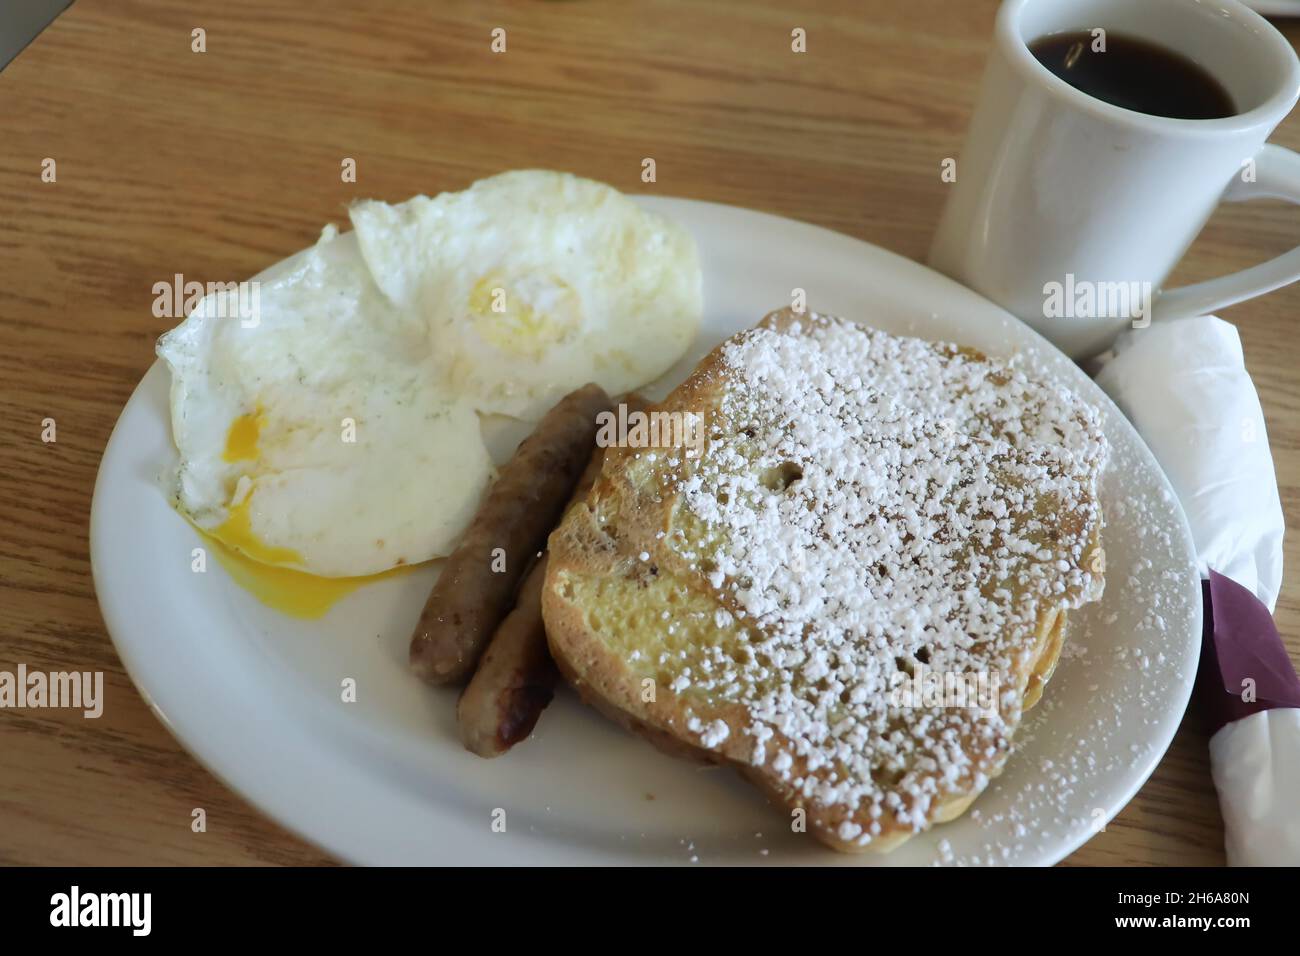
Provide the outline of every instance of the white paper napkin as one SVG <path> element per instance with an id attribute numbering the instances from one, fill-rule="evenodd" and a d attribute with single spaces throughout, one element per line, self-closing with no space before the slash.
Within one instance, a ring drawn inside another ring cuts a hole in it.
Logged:
<path id="1" fill-rule="evenodd" d="M 1259 399 L 1247 370 L 1236 328 L 1213 316 L 1155 324 L 1123 333 L 1096 380 L 1134 424 L 1166 472 L 1186 512 L 1203 573 L 1209 567 L 1245 586 L 1273 611 L 1282 583 L 1282 536 L 1286 525 Z M 1300 709 L 1270 709 L 1225 725 L 1210 740 L 1210 763 L 1222 810 L 1227 860 L 1231 866 L 1300 865 Z"/>
<path id="2" fill-rule="evenodd" d="M 1235 326 L 1210 316 L 1162 323 L 1124 332 L 1096 379 L 1137 428 L 1166 473 L 1186 513 L 1204 573 L 1207 565 L 1254 592 L 1273 611 L 1282 579 L 1282 539 L 1285 526 L 1266 429 L 1257 393 L 1245 368 L 1242 347 Z"/>
<path id="3" fill-rule="evenodd" d="M 1211 767 L 1225 822 L 1225 849 L 1230 866 L 1294 866 L 1300 863 L 1300 756 L 1300 708 L 1279 708 L 1261 712 L 1224 726 L 1210 739 Z"/>
<path id="4" fill-rule="evenodd" d="M 1264 420 L 1255 388 L 1245 367 L 1241 343 L 1235 327 L 1213 316 L 1160 323 L 1124 333 L 1095 378 L 1133 423 L 1163 467 L 1187 515 L 1204 575 L 1209 567 L 1251 590 L 1272 612 L 1282 580 L 1282 539 L 1285 526 Z M 1224 817 L 1226 852 L 1230 865 L 1300 865 L 1300 709 L 1283 708 L 1256 713 L 1223 726 L 1210 740 L 1212 770 Z"/>

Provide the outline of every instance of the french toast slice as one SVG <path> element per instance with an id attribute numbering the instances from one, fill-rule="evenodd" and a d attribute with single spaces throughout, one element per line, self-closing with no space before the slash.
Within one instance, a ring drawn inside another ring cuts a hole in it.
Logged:
<path id="1" fill-rule="evenodd" d="M 670 752 L 735 767 L 791 813 L 791 825 L 842 851 L 889 850 L 928 826 L 958 817 L 1003 768 L 1023 712 L 1037 700 L 1060 654 L 1067 611 L 1101 596 L 1103 569 L 1098 484 L 1108 454 L 1097 411 L 1064 387 L 1046 384 L 1016 362 L 990 358 L 972 349 L 894 336 L 832 317 L 783 310 L 722 344 L 652 413 L 700 416 L 704 428 L 699 444 L 607 448 L 601 474 L 584 503 L 573 506 L 551 536 L 542 610 L 551 651 L 562 673 L 591 705 Z"/>

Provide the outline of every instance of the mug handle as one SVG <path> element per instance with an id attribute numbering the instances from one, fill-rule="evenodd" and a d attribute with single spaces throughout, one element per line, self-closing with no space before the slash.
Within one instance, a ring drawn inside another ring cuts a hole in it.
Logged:
<path id="1" fill-rule="evenodd" d="M 1268 261 L 1232 274 L 1159 293 L 1152 307 L 1153 320 L 1177 319 L 1206 315 L 1217 310 L 1272 291 L 1300 279 L 1300 246 Z M 1255 158 L 1256 173 L 1255 182 L 1245 182 L 1239 174 L 1233 178 L 1223 197 L 1224 201 L 1235 202 L 1266 198 L 1282 199 L 1300 206 L 1300 154 L 1274 144 L 1265 144 Z"/>

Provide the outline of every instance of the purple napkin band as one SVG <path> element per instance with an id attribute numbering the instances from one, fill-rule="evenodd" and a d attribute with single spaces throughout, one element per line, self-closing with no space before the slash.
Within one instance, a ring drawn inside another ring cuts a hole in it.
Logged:
<path id="1" fill-rule="evenodd" d="M 1268 609 L 1251 591 L 1211 569 L 1208 580 L 1203 582 L 1204 626 L 1196 693 L 1210 715 L 1212 735 L 1226 724 L 1262 711 L 1282 707 L 1300 708 L 1300 681 Z"/>

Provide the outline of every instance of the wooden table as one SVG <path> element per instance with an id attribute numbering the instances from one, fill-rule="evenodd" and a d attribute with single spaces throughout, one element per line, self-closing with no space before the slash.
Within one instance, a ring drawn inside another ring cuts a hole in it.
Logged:
<path id="1" fill-rule="evenodd" d="M 245 277 L 308 243 L 357 196 L 393 200 L 467 186 L 474 179 L 512 167 L 551 167 L 601 179 L 629 192 L 647 191 L 738 204 L 817 223 L 921 260 L 945 196 L 939 163 L 958 154 L 991 33 L 995 0 L 842 0 L 792 14 L 782 0 L 501 2 L 290 2 L 286 0 L 79 0 L 0 75 L 4 146 L 0 153 L 0 414 L 0 668 L 105 670 L 107 709 L 96 722 L 59 710 L 0 710 L 0 863 L 186 864 L 323 863 L 328 857 L 271 823 L 198 765 L 153 717 L 124 673 L 97 611 L 87 551 L 88 516 L 96 468 L 116 416 L 152 360 L 154 338 L 173 323 L 152 316 L 153 284 L 177 272 L 203 281 Z M 1193 712 L 1152 779 L 1109 827 L 1069 859 L 1078 864 L 1222 864 L 1222 827 L 1208 766 L 1205 730 Z M 1233 309 L 1265 410 L 1289 520 L 1300 517 L 1300 339 L 1294 329 L 1299 287 Z M 1287 207 L 1225 207 L 1192 251 L 1178 279 L 1198 279 L 1242 267 L 1300 243 L 1300 215 Z M 1300 657 L 1300 582 L 1291 577 L 1276 617 Z M 1276 140 L 1300 148 L 1300 114 L 1281 127 Z M 791 53 L 791 30 L 807 30 L 807 54 Z M 194 807 L 207 809 L 207 833 L 190 832 Z M 357 160 L 357 183 L 340 181 L 344 157 Z M 495 27 L 506 28 L 506 54 L 489 50 Z M 640 182 L 645 157 L 656 159 L 657 183 Z M 191 52 L 193 28 L 206 30 L 206 53 Z M 40 440 L 45 418 L 56 419 L 57 442 Z M 1300 564 L 1300 534 L 1288 540 L 1288 563 Z M 40 178 L 46 157 L 56 159 L 57 182 Z"/>

